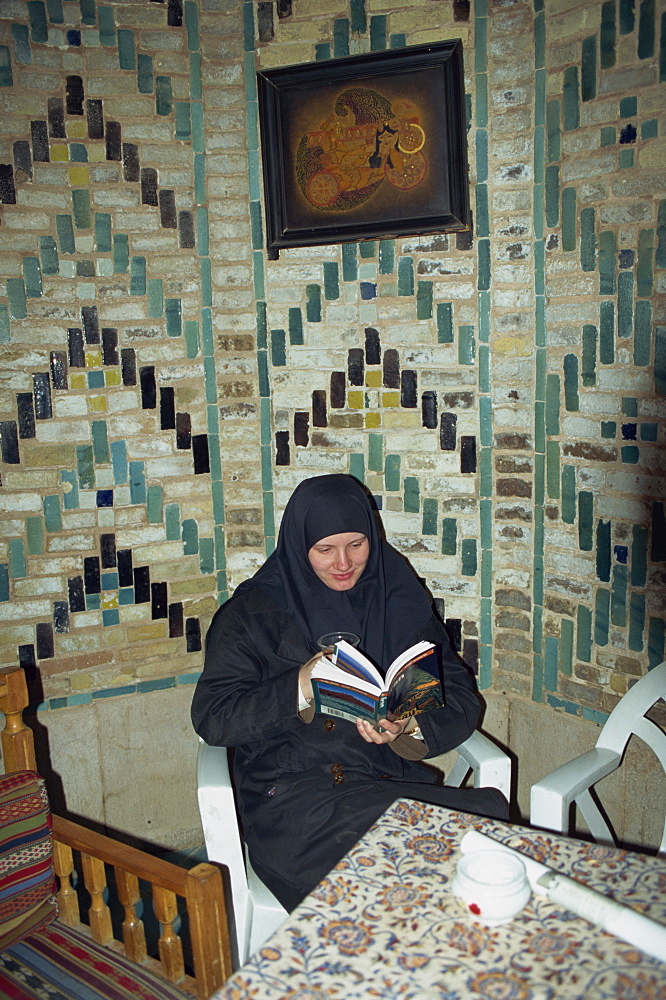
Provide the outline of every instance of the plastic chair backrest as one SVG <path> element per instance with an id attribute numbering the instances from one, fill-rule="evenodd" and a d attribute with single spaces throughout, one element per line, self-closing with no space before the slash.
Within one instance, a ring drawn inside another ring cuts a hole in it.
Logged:
<path id="1" fill-rule="evenodd" d="M 612 750 L 622 755 L 630 738 L 634 734 L 644 741 L 653 751 L 666 772 L 666 736 L 657 725 L 644 717 L 647 711 L 661 698 L 666 699 L 666 661 L 653 668 L 630 689 L 621 699 L 604 725 L 596 744 L 597 748 Z"/>

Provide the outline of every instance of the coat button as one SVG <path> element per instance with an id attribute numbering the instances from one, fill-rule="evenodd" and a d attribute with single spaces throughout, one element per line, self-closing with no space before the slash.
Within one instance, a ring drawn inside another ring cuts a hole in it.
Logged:
<path id="1" fill-rule="evenodd" d="M 345 777 L 343 773 L 339 772 L 335 774 L 334 781 L 337 785 L 345 781 Z"/>
<path id="2" fill-rule="evenodd" d="M 342 771 L 342 766 L 340 763 L 336 763 L 330 766 L 330 773 L 334 774 L 341 773 Z"/>
<path id="3" fill-rule="evenodd" d="M 335 722 L 331 719 L 327 719 L 324 723 L 324 729 L 328 731 L 332 731 L 335 727 Z"/>

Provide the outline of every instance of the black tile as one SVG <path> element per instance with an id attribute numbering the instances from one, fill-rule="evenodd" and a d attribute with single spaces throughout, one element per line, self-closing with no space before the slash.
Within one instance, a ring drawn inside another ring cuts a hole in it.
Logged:
<path id="1" fill-rule="evenodd" d="M 147 566 L 145 567 L 138 567 L 134 569 L 134 580 L 135 604 L 144 603 L 151 602 L 150 570 Z"/>
<path id="2" fill-rule="evenodd" d="M 422 416 L 422 426 L 431 429 L 437 428 L 438 418 L 437 393 L 434 391 L 427 391 L 422 394 L 421 400 Z"/>
<path id="3" fill-rule="evenodd" d="M 47 106 L 47 114 L 49 126 L 49 136 L 52 138 L 66 138 L 66 133 L 64 115 L 64 105 L 62 99 L 58 98 L 49 98 Z"/>
<path id="4" fill-rule="evenodd" d="M 23 140 L 14 142 L 13 147 L 13 155 L 15 171 L 23 171 L 31 179 L 33 174 L 32 167 L 32 157 L 30 144 L 26 141 Z"/>
<path id="5" fill-rule="evenodd" d="M 82 320 L 86 344 L 100 344 L 100 331 L 97 310 L 96 306 L 83 306 L 81 310 Z"/>
<path id="6" fill-rule="evenodd" d="M 10 164 L 0 164 L 0 202 L 4 204 L 16 204 L 16 194 L 14 181 L 13 166 Z"/>
<path id="7" fill-rule="evenodd" d="M 82 78 L 77 75 L 68 75 L 66 82 L 66 109 L 68 115 L 79 116 L 83 116 L 84 112 L 83 108 L 84 96 L 84 90 Z"/>
<path id="8" fill-rule="evenodd" d="M 192 446 L 191 421 L 190 413 L 177 412 L 175 417 L 176 439 L 176 445 L 178 449 L 185 450 L 189 450 Z"/>
<path id="9" fill-rule="evenodd" d="M 118 341 L 118 334 L 117 329 L 108 327 L 101 330 L 102 344 L 102 357 L 104 366 L 115 366 L 119 364 Z"/>
<path id="10" fill-rule="evenodd" d="M 105 128 L 106 152 L 106 159 L 110 161 L 120 161 L 122 158 L 122 150 L 121 127 L 119 122 L 113 121 L 107 121 Z"/>
<path id="11" fill-rule="evenodd" d="M 135 350 L 131 348 L 125 348 L 121 350 L 121 365 L 123 386 L 137 385 L 137 371 Z"/>
<path id="12" fill-rule="evenodd" d="M 35 417 L 33 393 L 18 393 L 17 398 L 18 431 L 20 439 L 31 439 L 35 437 L 36 430 L 35 425 Z"/>
<path id="13" fill-rule="evenodd" d="M 68 333 L 68 346 L 69 366 L 75 368 L 85 368 L 85 356 L 83 332 L 81 328 L 69 328 Z"/>
<path id="14" fill-rule="evenodd" d="M 15 421 L 0 421 L 0 437 L 2 457 L 2 461 L 7 464 L 20 464 L 20 458 L 18 440 L 17 425 Z"/>
<path id="15" fill-rule="evenodd" d="M 182 603 L 170 604 L 168 609 L 169 633 L 169 637 L 181 637 L 184 633 L 184 622 L 183 607 Z"/>
<path id="16" fill-rule="evenodd" d="M 290 17 L 292 14 L 292 0 L 277 0 L 277 5 L 276 3 L 278 18 L 282 19 Z"/>
<path id="17" fill-rule="evenodd" d="M 76 261 L 76 272 L 78 277 L 95 277 L 95 266 L 94 261 L 85 259 Z"/>
<path id="18" fill-rule="evenodd" d="M 51 377 L 54 390 L 66 390 L 68 387 L 68 374 L 67 353 L 63 351 L 51 351 L 50 358 Z"/>
<path id="19" fill-rule="evenodd" d="M 365 379 L 364 352 L 361 348 L 356 348 L 348 350 L 348 377 L 351 385 L 358 386 L 363 386 Z"/>
<path id="20" fill-rule="evenodd" d="M 101 489 L 96 491 L 96 504 L 97 508 L 109 508 L 113 507 L 114 499 L 113 489 Z"/>
<path id="21" fill-rule="evenodd" d="M 368 365 L 378 365 L 381 361 L 381 350 L 379 333 L 376 329 L 369 327 L 365 329 L 365 360 Z"/>
<path id="22" fill-rule="evenodd" d="M 294 415 L 294 442 L 296 446 L 308 447 L 309 442 L 309 413 L 305 411 L 297 411 Z"/>
<path id="23" fill-rule="evenodd" d="M 48 372 L 38 372 L 32 374 L 33 384 L 33 391 L 35 414 L 36 420 L 50 419 L 52 416 L 52 406 L 50 384 L 50 377 Z"/>
<path id="24" fill-rule="evenodd" d="M 445 618 L 445 603 L 444 599 L 436 596 L 433 600 L 433 604 L 435 612 L 440 621 L 444 624 Z"/>
<path id="25" fill-rule="evenodd" d="M 456 447 L 456 437 L 457 415 L 453 413 L 445 412 L 441 414 L 440 427 L 440 448 L 445 451 L 454 451 Z"/>
<path id="26" fill-rule="evenodd" d="M 326 394 L 325 390 L 314 390 L 312 394 L 312 414 L 313 418 L 312 422 L 314 427 L 328 427 L 327 415 Z"/>
<path id="27" fill-rule="evenodd" d="M 41 162 L 49 162 L 49 152 L 48 131 L 47 122 L 43 120 L 31 121 L 32 161 Z"/>
<path id="28" fill-rule="evenodd" d="M 273 12 L 273 2 L 259 2 L 257 5 L 257 27 L 260 42 L 270 42 L 274 37 Z"/>
<path id="29" fill-rule="evenodd" d="M 122 143 L 123 167 L 123 176 L 125 181 L 130 182 L 138 182 L 140 179 L 140 163 L 138 149 L 138 145 L 131 143 Z"/>
<path id="30" fill-rule="evenodd" d="M 400 387 L 400 371 L 399 352 L 395 349 L 388 349 L 384 352 L 383 361 L 383 387 L 397 389 Z"/>
<path id="31" fill-rule="evenodd" d="M 186 621 L 186 646 L 187 652 L 196 652 L 200 650 L 202 646 L 201 639 L 201 631 L 199 619 L 195 618 L 188 618 Z"/>
<path id="32" fill-rule="evenodd" d="M 53 626 L 56 633 L 69 633 L 69 614 L 68 603 L 65 601 L 55 601 L 53 607 Z"/>
<path id="33" fill-rule="evenodd" d="M 25 671 L 34 670 L 36 666 L 36 661 L 34 645 L 32 644 L 23 644 L 18 646 L 18 654 L 19 666 Z"/>
<path id="34" fill-rule="evenodd" d="M 472 473 L 476 472 L 477 465 L 476 452 L 476 440 L 475 436 L 467 436 L 463 435 L 461 438 L 461 448 L 460 465 L 461 473 Z"/>
<path id="35" fill-rule="evenodd" d="M 160 211 L 160 223 L 163 228 L 177 228 L 177 221 L 175 199 L 175 192 L 172 190 L 160 190 L 158 194 L 159 207 Z"/>
<path id="36" fill-rule="evenodd" d="M 470 15 L 470 0 L 453 0 L 453 13 L 455 22 L 468 22 Z"/>
<path id="37" fill-rule="evenodd" d="M 290 463 L 289 431 L 277 431 L 275 435 L 275 447 L 276 445 L 275 461 L 277 466 L 288 466 Z"/>
<path id="38" fill-rule="evenodd" d="M 417 406 L 417 376 L 416 371 L 410 370 L 403 370 L 401 374 L 401 406 L 409 408 L 413 408 Z"/>
<path id="39" fill-rule="evenodd" d="M 194 474 L 200 474 L 208 473 L 210 470 L 210 461 L 208 441 L 208 434 L 199 434 L 192 437 L 192 446 L 194 465 Z"/>
<path id="40" fill-rule="evenodd" d="M 104 138 L 103 102 L 99 99 L 91 100 L 86 101 L 87 111 L 87 122 L 88 138 L 96 140 L 100 140 Z"/>
<path id="41" fill-rule="evenodd" d="M 151 583 L 151 616 L 153 620 L 158 619 L 163 619 L 167 618 L 168 612 L 168 607 L 167 582 Z"/>
<path id="42" fill-rule="evenodd" d="M 636 127 L 631 123 L 629 123 L 621 129 L 619 141 L 620 144 L 631 144 L 635 142 L 637 137 L 637 132 Z"/>
<path id="43" fill-rule="evenodd" d="M 462 657 L 465 663 L 471 670 L 474 675 L 478 675 L 479 665 L 479 645 L 478 640 L 469 638 L 463 641 Z"/>
<path id="44" fill-rule="evenodd" d="M 175 405 L 175 393 L 173 387 L 160 388 L 160 425 L 163 430 L 176 428 Z"/>
<path id="45" fill-rule="evenodd" d="M 70 611 L 73 613 L 84 611 L 86 607 L 83 580 L 82 576 L 77 576 L 68 580 L 68 598 Z"/>
<path id="46" fill-rule="evenodd" d="M 473 246 L 473 230 L 469 230 L 456 233 L 456 249 L 462 251 L 470 250 Z"/>
<path id="47" fill-rule="evenodd" d="M 151 409 L 156 408 L 157 395 L 157 391 L 154 366 L 142 366 L 139 371 L 141 391 L 142 409 Z"/>
<path id="48" fill-rule="evenodd" d="M 181 27 L 183 22 L 183 11 L 182 0 L 168 0 L 167 13 L 167 22 L 168 26 Z"/>
<path id="49" fill-rule="evenodd" d="M 96 594 L 101 592 L 100 561 L 98 556 L 91 557 L 84 557 L 84 576 L 85 590 L 86 594 Z"/>
<path id="50" fill-rule="evenodd" d="M 158 180 L 157 171 L 153 168 L 142 168 L 140 173 L 141 187 L 141 200 L 142 204 L 154 206 L 158 206 Z"/>
<path id="51" fill-rule="evenodd" d="M 178 212 L 179 246 L 182 248 L 194 248 L 196 243 L 195 236 L 195 230 L 193 216 L 192 212 L 184 210 Z"/>
<path id="52" fill-rule="evenodd" d="M 339 409 L 345 407 L 346 397 L 346 374 L 343 372 L 332 372 L 330 380 L 330 402 L 331 408 L 335 408 Z"/>
<path id="53" fill-rule="evenodd" d="M 134 585 L 133 560 L 131 549 L 121 549 L 117 551 L 117 563 L 119 583 L 119 587 L 129 587 Z"/>
<path id="54" fill-rule="evenodd" d="M 53 626 L 49 623 L 40 623 L 36 625 L 36 646 L 37 658 L 40 660 L 53 658 L 55 653 Z"/>
<path id="55" fill-rule="evenodd" d="M 108 569 L 116 567 L 117 562 L 116 547 L 116 537 L 114 533 L 103 533 L 100 537 L 101 565 L 103 569 Z"/>
<path id="56" fill-rule="evenodd" d="M 462 624 L 461 619 L 453 618 L 447 618 L 445 623 L 450 639 L 455 650 L 460 651 L 462 643 Z"/>

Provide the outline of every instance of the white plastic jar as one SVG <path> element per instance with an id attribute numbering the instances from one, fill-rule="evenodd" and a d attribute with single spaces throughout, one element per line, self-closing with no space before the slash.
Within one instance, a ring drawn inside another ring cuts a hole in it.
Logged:
<path id="1" fill-rule="evenodd" d="M 501 851 L 473 851 L 460 858 L 452 884 L 452 891 L 465 905 L 472 918 L 487 925 L 496 925 L 508 922 L 522 909 L 530 898 L 531 892 L 524 865 L 521 860 Z"/>

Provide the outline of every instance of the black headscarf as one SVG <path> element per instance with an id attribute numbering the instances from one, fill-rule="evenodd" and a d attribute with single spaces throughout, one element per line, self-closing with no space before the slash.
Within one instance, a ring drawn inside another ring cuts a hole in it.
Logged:
<path id="1" fill-rule="evenodd" d="M 357 480 L 348 475 L 336 474 L 308 478 L 298 486 L 287 503 L 281 524 L 276 549 L 253 577 L 238 587 L 236 594 L 259 586 L 281 607 L 290 613 L 316 649 L 317 638 L 326 632 L 345 630 L 360 635 L 360 648 L 383 672 L 398 654 L 408 647 L 432 613 L 429 597 L 403 558 L 382 539 L 367 495 Z M 308 551 L 319 539 L 344 532 L 358 532 L 367 535 L 370 545 L 369 559 L 362 576 L 351 590 L 338 592 L 329 588 L 317 576 L 309 563 Z"/>

